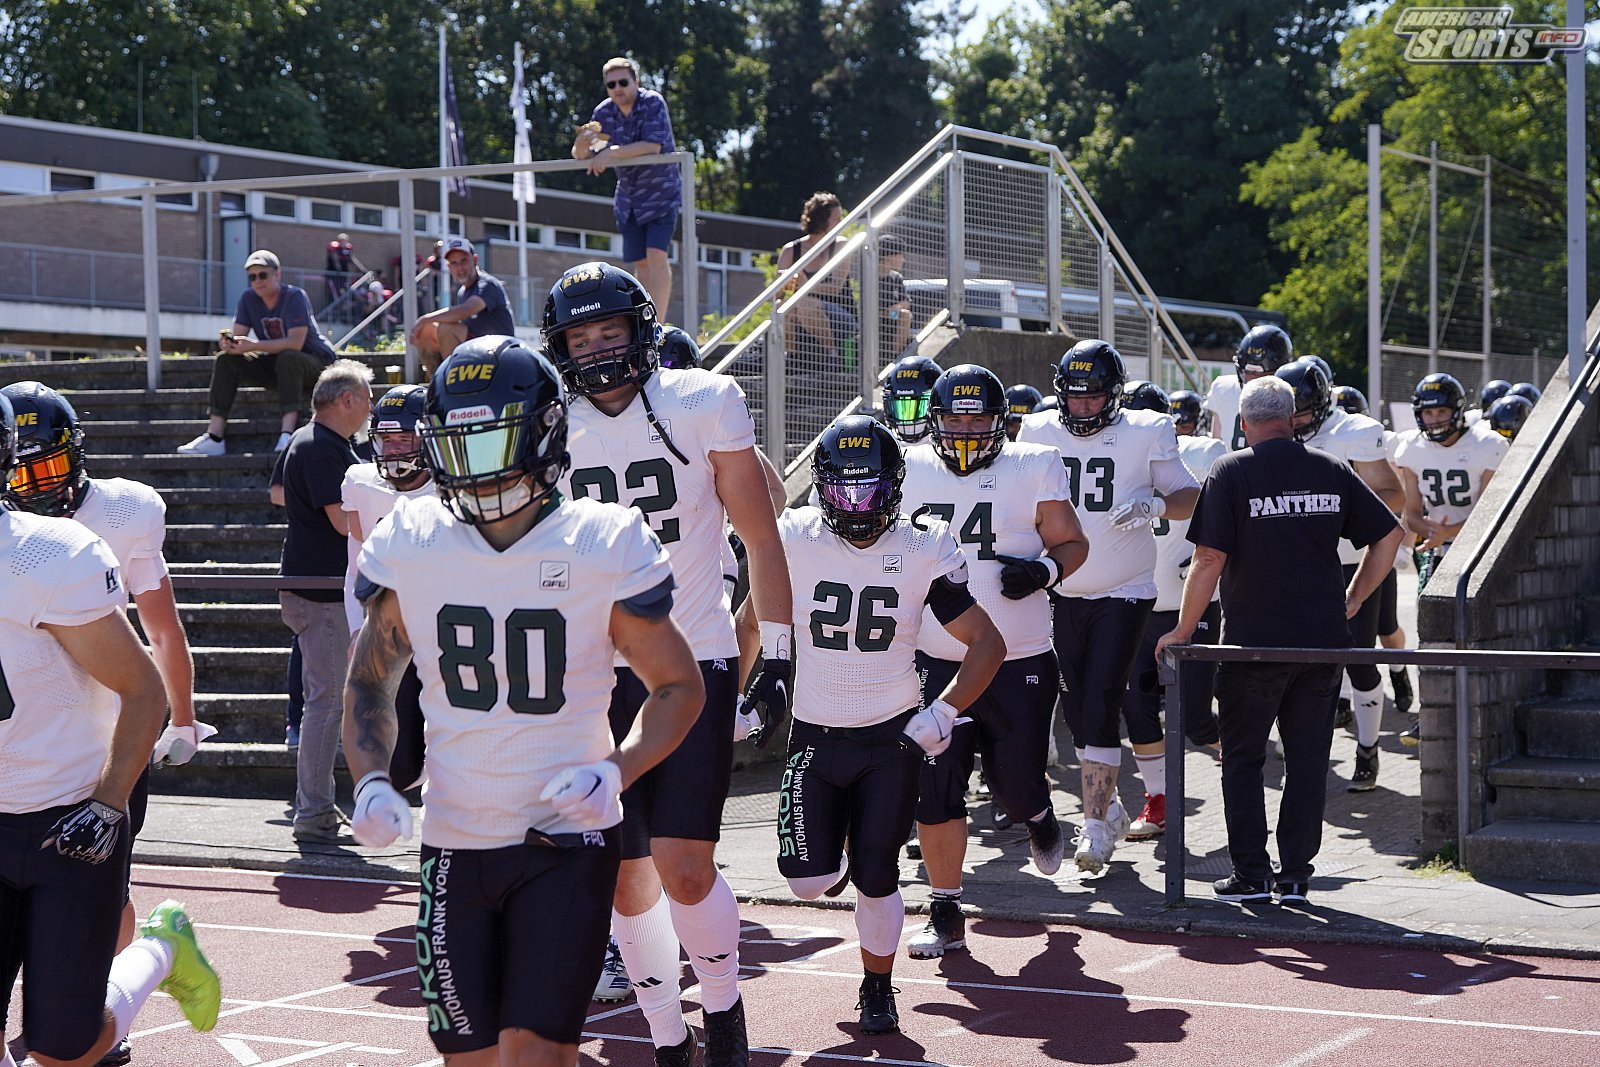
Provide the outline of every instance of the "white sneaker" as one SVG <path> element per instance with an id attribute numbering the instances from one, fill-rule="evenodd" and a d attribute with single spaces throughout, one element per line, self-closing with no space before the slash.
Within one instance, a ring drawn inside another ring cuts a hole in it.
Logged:
<path id="1" fill-rule="evenodd" d="M 226 446 L 224 441 L 214 439 L 207 433 L 203 433 L 195 439 L 178 447 L 175 451 L 180 454 L 195 455 L 212 457 L 221 456 L 226 453 Z"/>
<path id="2" fill-rule="evenodd" d="M 292 437 L 292 433 L 288 431 L 284 431 L 280 433 L 274 448 L 274 453 L 281 453 L 288 447 Z"/>
<path id="3" fill-rule="evenodd" d="M 608 943 L 605 959 L 593 996 L 593 1000 L 603 1003 L 619 1002 L 627 999 L 632 993 L 631 984 L 616 941 L 613 937 Z"/>
<path id="4" fill-rule="evenodd" d="M 1075 853 L 1075 862 L 1081 872 L 1096 874 L 1103 870 L 1114 852 L 1115 844 L 1111 826 L 1102 820 L 1085 819 L 1074 841 L 1078 846 Z"/>
<path id="5" fill-rule="evenodd" d="M 1132 818 L 1122 804 L 1119 795 L 1114 794 L 1107 808 L 1106 824 L 1111 828 L 1113 846 L 1126 839 L 1132 824 Z"/>

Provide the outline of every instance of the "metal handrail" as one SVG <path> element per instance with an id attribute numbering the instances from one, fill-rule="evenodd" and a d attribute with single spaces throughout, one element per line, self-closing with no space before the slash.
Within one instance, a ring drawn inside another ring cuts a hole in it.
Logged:
<path id="1" fill-rule="evenodd" d="M 206 574 L 171 574 L 169 578 L 173 589 L 252 590 L 343 590 L 345 578 L 324 576 L 240 575 Z"/>
<path id="2" fill-rule="evenodd" d="M 1250 646 L 1188 644 L 1168 646 L 1168 658 L 1161 660 L 1161 682 L 1165 689 L 1167 753 L 1179 755 L 1167 761 L 1168 793 L 1179 799 L 1167 807 L 1165 894 L 1169 907 L 1183 903 L 1187 856 L 1185 840 L 1185 717 L 1180 680 L 1185 667 L 1194 662 L 1247 663 L 1410 665 L 1465 670 L 1473 667 L 1600 671 L 1600 653 L 1447 649 L 1323 648 L 1274 648 Z M 1464 823 L 1464 809 L 1457 823 Z M 1465 851 L 1458 851 L 1458 858 L 1464 859 Z"/>
<path id="3" fill-rule="evenodd" d="M 349 342 L 393 305 L 402 299 L 404 292 L 404 287 L 392 291 L 391 295 L 383 301 L 333 345 L 336 352 L 345 350 Z M 413 287 L 419 286 L 425 277 L 435 272 L 433 268 L 425 266 L 418 271 L 412 282 Z"/>

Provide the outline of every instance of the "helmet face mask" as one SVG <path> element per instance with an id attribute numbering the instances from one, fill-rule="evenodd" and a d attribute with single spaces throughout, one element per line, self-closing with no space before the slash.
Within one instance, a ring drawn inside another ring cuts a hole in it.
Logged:
<path id="1" fill-rule="evenodd" d="M 1466 429 L 1464 412 L 1465 392 L 1459 381 L 1445 372 L 1426 375 L 1418 384 L 1412 398 L 1414 417 L 1419 431 L 1426 439 L 1439 443 L 1449 443 Z M 1445 411 L 1449 414 L 1443 419 L 1427 413 Z"/>
<path id="2" fill-rule="evenodd" d="M 655 306 L 641 283 L 628 272 L 607 264 L 596 262 L 577 265 L 565 272 L 550 290 L 543 315 L 544 353 L 558 371 L 569 392 L 592 397 L 644 382 L 656 368 L 662 333 Z"/>
<path id="3" fill-rule="evenodd" d="M 898 443 L 888 429 L 867 416 L 844 416 L 829 427 L 812 456 L 812 471 L 825 527 L 841 538 L 858 543 L 871 543 L 893 524 L 900 508 L 905 467 Z"/>
<path id="4" fill-rule="evenodd" d="M 962 364 L 944 372 L 935 383 L 929 400 L 929 415 L 933 430 L 933 449 L 948 468 L 961 476 L 990 465 L 999 455 L 1008 439 L 1006 426 L 1009 409 L 1004 388 L 993 372 L 974 364 Z"/>
<path id="5" fill-rule="evenodd" d="M 908 356 L 892 364 L 884 380 L 882 398 L 885 424 L 905 443 L 916 443 L 927 437 L 930 431 L 929 407 L 932 388 L 943 372 L 937 363 L 927 357 Z"/>
<path id="6" fill-rule="evenodd" d="M 1060 360 L 1054 384 L 1059 401 L 1058 416 L 1070 434 L 1081 437 L 1092 436 L 1113 423 L 1119 415 L 1127 374 L 1122 357 L 1112 345 L 1102 340 L 1086 340 L 1075 345 Z M 1093 412 L 1074 414 L 1072 401 L 1090 400 L 1104 398 Z"/>
<path id="7" fill-rule="evenodd" d="M 73 515 L 82 503 L 88 484 L 83 445 L 84 433 L 72 405 L 56 391 L 36 382 L 19 382 L 3 389 L 14 415 L 5 496 L 21 509 L 40 515 L 56 517 Z"/>

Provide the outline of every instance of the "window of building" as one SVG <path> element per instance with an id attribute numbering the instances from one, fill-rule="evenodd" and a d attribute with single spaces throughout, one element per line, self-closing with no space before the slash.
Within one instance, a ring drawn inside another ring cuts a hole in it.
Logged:
<path id="1" fill-rule="evenodd" d="M 513 239 L 514 225 L 507 223 L 485 220 L 483 224 L 483 236 L 487 239 L 509 241 Z"/>
<path id="2" fill-rule="evenodd" d="M 343 204 L 336 202 L 312 201 L 310 207 L 311 217 L 314 221 L 341 224 L 343 220 Z"/>
<path id="3" fill-rule="evenodd" d="M 353 210 L 353 225 L 377 228 L 382 228 L 385 223 L 383 208 L 364 205 L 354 205 Z"/>
<path id="4" fill-rule="evenodd" d="M 192 209 L 194 205 L 194 198 L 192 193 L 177 193 L 175 194 L 158 194 L 156 198 L 158 204 L 188 208 Z"/>
<path id="5" fill-rule="evenodd" d="M 708 263 L 722 264 L 723 260 L 723 251 L 721 248 L 709 247 L 702 247 L 701 252 L 703 260 Z"/>
<path id="6" fill-rule="evenodd" d="M 425 213 L 415 213 L 413 219 L 413 230 L 424 233 L 430 231 L 430 226 L 429 215 Z"/>
<path id="7" fill-rule="evenodd" d="M 612 235 L 606 234 L 585 233 L 584 238 L 584 246 L 586 250 L 608 253 L 612 252 Z"/>
<path id="8" fill-rule="evenodd" d="M 728 265 L 738 267 L 744 265 L 744 253 L 739 250 L 728 249 L 726 255 L 726 261 Z"/>
<path id="9" fill-rule="evenodd" d="M 235 192 L 224 192 L 219 195 L 219 208 L 222 212 L 238 214 L 242 214 L 247 211 L 246 194 Z"/>
<path id="10" fill-rule="evenodd" d="M 262 210 L 265 215 L 293 219 L 295 215 L 295 200 L 291 198 L 268 196 L 262 196 Z"/>
<path id="11" fill-rule="evenodd" d="M 449 222 L 449 230 L 450 234 L 459 236 L 464 234 L 464 216 L 451 214 Z"/>
<path id="12" fill-rule="evenodd" d="M 50 174 L 50 192 L 63 192 L 89 190 L 95 187 L 94 175 L 52 170 Z"/>
<path id="13" fill-rule="evenodd" d="M 571 248 L 575 249 L 583 247 L 583 235 L 577 231 L 557 229 L 554 233 L 554 243 L 557 248 Z"/>

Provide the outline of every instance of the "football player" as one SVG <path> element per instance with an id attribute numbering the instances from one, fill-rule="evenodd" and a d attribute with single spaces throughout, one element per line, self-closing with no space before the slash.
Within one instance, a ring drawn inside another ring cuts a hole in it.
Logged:
<path id="1" fill-rule="evenodd" d="M 122 612 L 127 600 L 117 560 L 107 543 L 80 522 L 0 506 L 0 565 L 8 576 L 0 606 L 0 982 L 0 1065 L 13 1065 L 5 1040 L 6 1012 L 19 972 L 25 970 L 23 1035 L 36 1063 L 77 1067 L 94 1064 L 125 1040 L 137 1012 L 158 987 L 173 996 L 197 1031 L 214 1027 L 220 1004 L 220 984 L 197 946 L 187 914 L 172 900 L 158 905 L 131 944 L 117 952 L 131 841 L 127 808 L 134 783 L 148 765 L 165 717 L 166 697 L 161 673 Z M 17 422 L 9 397 L 0 391 L 0 483 L 11 483 L 17 462 Z M 22 483 L 25 491 L 41 473 L 38 467 Z"/>
<path id="2" fill-rule="evenodd" d="M 1257 377 L 1272 373 L 1294 359 L 1291 339 L 1285 331 L 1275 325 L 1267 324 L 1252 328 L 1239 343 L 1234 358 L 1236 374 L 1219 376 L 1212 381 L 1204 406 L 1211 414 L 1210 435 L 1226 442 L 1231 450 L 1243 449 L 1246 445 L 1238 416 L 1241 390 L 1244 384 Z"/>
<path id="3" fill-rule="evenodd" d="M 1533 410 L 1533 405 L 1526 397 L 1519 394 L 1512 394 L 1499 399 L 1488 409 L 1486 417 L 1491 428 L 1509 441 L 1513 441 Z"/>
<path id="4" fill-rule="evenodd" d="M 687 636 L 704 678 L 706 704 L 687 740 L 624 796 L 623 859 L 612 922 L 661 1064 L 689 1063 L 698 1044 L 680 1009 L 680 941 L 701 986 L 708 1060 L 738 1061 L 747 1055 L 745 1016 L 738 989 L 740 919 L 733 892 L 713 862 L 736 740 L 753 727 L 750 719 L 737 716 L 739 648 L 725 589 L 726 523 L 730 522 L 746 549 L 752 609 L 759 624 L 762 664 L 752 688 L 774 719 L 786 714 L 792 673 L 789 621 L 792 611 L 789 582 L 765 468 L 754 444 L 754 424 L 735 380 L 703 370 L 663 370 L 657 364 L 660 329 L 650 296 L 631 274 L 604 263 L 586 263 L 568 270 L 551 289 L 544 310 L 544 348 L 568 388 L 572 468 L 562 482 L 571 496 L 621 502 L 643 513 L 668 551 L 679 592 L 673 616 Z M 619 661 L 610 715 L 615 736 L 625 737 L 647 692 L 638 678 Z"/>
<path id="5" fill-rule="evenodd" d="M 412 811 L 389 777 L 396 730 L 395 695 L 408 662 L 416 662 L 429 743 L 422 833 L 418 960 L 432 1041 L 451 1064 L 575 1063 L 591 990 L 600 973 L 621 849 L 621 791 L 678 746 L 704 703 L 704 686 L 687 642 L 671 617 L 674 582 L 666 551 L 639 512 L 610 503 L 564 498 L 557 487 L 568 463 L 566 401 L 555 369 L 511 336 L 467 340 L 442 363 L 429 387 L 420 436 L 438 494 L 402 498 L 367 536 L 358 559 L 358 588 L 367 612 L 355 646 L 345 694 L 344 747 L 357 788 L 352 828 L 360 844 L 382 848 L 411 835 Z M 633 726 L 615 742 L 607 719 L 615 653 L 622 655 L 648 693 Z"/>
<path id="6" fill-rule="evenodd" d="M 1485 384 L 1480 391 L 1480 399 L 1479 410 L 1486 413 L 1497 401 L 1512 391 L 1512 383 L 1503 379 L 1494 379 Z"/>
<path id="7" fill-rule="evenodd" d="M 1157 640 L 1177 624 L 1183 584 L 1192 558 L 1192 547 L 1186 536 L 1190 520 L 1163 517 L 1150 525 L 1156 541 L 1155 600 L 1123 702 L 1123 714 L 1139 768 L 1165 760 L 1164 732 L 1161 717 L 1163 693 L 1154 651 Z M 1197 480 L 1204 480 L 1215 460 L 1229 450 L 1216 438 L 1195 436 L 1202 403 L 1197 393 L 1176 390 L 1170 398 L 1148 382 L 1145 389 L 1123 399 L 1124 410 L 1145 410 L 1170 414 L 1174 421 L 1179 456 Z M 1221 739 L 1212 707 L 1216 665 L 1199 661 L 1190 664 L 1184 675 L 1184 734 L 1194 743 L 1218 751 Z M 1141 840 L 1163 834 L 1166 820 L 1166 776 L 1142 773 L 1146 794 L 1143 808 L 1128 829 L 1128 840 Z M 1215 643 L 1220 635 L 1220 598 L 1216 593 L 1196 628 L 1196 643 Z"/>
<path id="8" fill-rule="evenodd" d="M 663 329 L 659 350 L 659 366 L 668 369 L 699 369 L 701 354 L 698 346 L 694 340 L 686 331 L 676 326 L 668 326 Z"/>
<path id="9" fill-rule="evenodd" d="M 928 411 L 929 398 L 934 384 L 943 371 L 939 364 L 925 356 L 911 355 L 902 358 L 890 366 L 883 379 L 882 402 L 885 422 L 903 444 L 911 444 L 923 440 L 929 432 Z"/>
<path id="10" fill-rule="evenodd" d="M 1350 414 L 1369 416 L 1369 406 L 1365 395 L 1358 389 L 1348 386 L 1334 386 L 1332 393 L 1333 402 L 1336 407 Z"/>
<path id="11" fill-rule="evenodd" d="M 193 660 L 174 596 L 163 551 L 166 530 L 164 501 L 153 488 L 128 478 L 92 479 L 88 476 L 84 450 L 85 434 L 74 408 L 64 396 L 38 382 L 18 382 L 3 388 L 18 419 L 17 464 L 4 495 L 18 507 L 36 514 L 76 519 L 105 541 L 120 563 L 123 586 L 130 594 L 163 681 L 172 715 L 151 756 L 155 767 L 187 764 L 203 740 L 217 733 L 213 727 L 195 720 L 193 705 Z M 150 767 L 141 773 L 129 797 L 130 838 L 138 837 L 147 811 Z M 131 901 L 125 895 L 118 945 L 123 948 L 134 938 L 135 916 Z M 107 1057 L 108 1065 L 127 1061 L 126 1038 Z"/>
<path id="12" fill-rule="evenodd" d="M 1382 425 L 1365 415 L 1351 414 L 1334 405 L 1330 379 L 1317 363 L 1303 358 L 1281 368 L 1275 373 L 1295 390 L 1294 436 L 1297 441 L 1344 460 L 1388 508 L 1397 513 L 1404 509 L 1405 493 L 1388 456 Z M 1384 697 L 1383 680 L 1376 665 L 1351 663 L 1344 669 L 1352 690 L 1351 703 L 1357 743 L 1354 769 L 1347 789 L 1353 793 L 1375 789 L 1379 770 L 1378 742 Z M 1349 621 L 1351 648 L 1371 648 L 1380 632 L 1380 616 L 1384 595 L 1381 584 Z M 1346 585 L 1350 587 L 1365 551 L 1344 538 L 1338 547 Z M 1391 567 L 1385 582 L 1397 582 Z"/>
<path id="13" fill-rule="evenodd" d="M 1537 404 L 1542 396 L 1542 392 L 1536 386 L 1529 382 L 1518 382 L 1507 391 L 1506 395 L 1521 396 L 1532 404 Z"/>
<path id="14" fill-rule="evenodd" d="M 967 556 L 971 596 L 988 614 L 1005 640 L 1007 659 L 972 705 L 973 722 L 956 728 L 949 749 L 923 765 L 915 821 L 933 898 L 928 923 L 906 946 L 913 958 L 934 958 L 965 945 L 961 871 L 967 848 L 966 787 L 979 753 L 995 805 L 1027 829 L 1033 863 L 1042 874 L 1054 875 L 1062 863 L 1062 835 L 1050 802 L 1046 762 L 1059 670 L 1051 645 L 1050 604 L 1045 590 L 1081 566 L 1090 549 L 1069 499 L 1066 473 L 1054 448 L 1008 441 L 1004 427 L 1011 410 L 999 378 L 983 367 L 965 363 L 943 372 L 933 387 L 929 407 L 931 441 L 905 451 L 904 509 L 915 521 L 927 515 L 945 522 Z M 916 665 L 928 701 L 944 691 L 963 663 L 969 649 L 930 612 L 925 613 L 916 643 Z"/>
<path id="15" fill-rule="evenodd" d="M 905 917 L 899 886 L 898 853 L 913 824 L 923 758 L 937 758 L 951 745 L 961 711 L 978 702 L 1006 658 L 1006 642 L 968 588 L 967 562 L 945 521 L 930 514 L 907 518 L 901 506 L 905 464 L 895 435 L 868 416 L 852 415 L 838 418 L 822 435 L 811 464 L 820 504 L 786 511 L 778 521 L 793 578 L 798 667 L 793 719 L 778 809 L 778 866 L 795 895 L 807 900 L 857 887 L 856 920 L 864 973 L 857 1006 L 864 1034 L 884 1033 L 900 1028 L 890 976 Z M 914 650 L 931 619 L 960 646 L 958 666 L 941 687 L 920 684 Z M 999 436 L 1003 408 L 994 403 L 992 431 Z"/>
<path id="16" fill-rule="evenodd" d="M 1126 688 L 1155 598 L 1156 544 L 1150 525 L 1164 517 L 1178 519 L 1190 516 L 1200 486 L 1180 458 L 1173 421 L 1167 415 L 1146 411 L 1123 411 L 1121 401 L 1128 376 L 1121 356 L 1110 343 L 1095 339 L 1078 342 L 1060 360 L 1055 378 L 1059 410 L 1027 417 L 1018 440 L 1053 446 L 1061 453 L 1071 496 L 1090 543 L 1089 561 L 1054 587 L 1054 645 L 1061 667 L 1065 716 L 1076 745 L 1081 769 L 1084 819 L 1074 860 L 1081 871 L 1099 873 L 1132 822 L 1116 794 L 1121 759 L 1119 722 Z M 1134 744 L 1146 788 L 1165 781 L 1164 736 L 1158 732 L 1154 740 Z"/>
<path id="17" fill-rule="evenodd" d="M 1043 398 L 1039 390 L 1030 385 L 1021 384 L 1012 386 L 1005 390 L 1007 413 L 1005 426 L 1007 438 L 1014 441 L 1021 426 L 1023 418 L 1034 411 Z"/>

